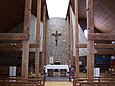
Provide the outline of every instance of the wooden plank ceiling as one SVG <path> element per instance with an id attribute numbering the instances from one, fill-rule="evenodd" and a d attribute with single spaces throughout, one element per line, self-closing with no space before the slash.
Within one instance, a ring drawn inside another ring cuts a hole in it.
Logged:
<path id="1" fill-rule="evenodd" d="M 0 0 L 0 32 L 7 32 L 17 25 L 23 21 L 23 17 L 24 7 L 24 0 Z"/>
<path id="2" fill-rule="evenodd" d="M 114 7 L 115 3 L 115 0 L 94 0 L 94 22 L 95 28 L 99 30 L 101 32 L 110 32 L 114 33 L 115 31 L 115 5 Z M 79 19 L 83 21 L 86 19 L 86 5 L 85 1 L 87 0 L 79 0 Z M 71 0 L 72 5 L 74 5 L 74 4 L 73 0 Z"/>
<path id="3" fill-rule="evenodd" d="M 0 0 L 0 32 L 8 32 L 14 27 L 20 23 L 23 22 L 24 6 L 24 2 L 25 4 L 24 0 Z M 110 32 L 114 33 L 115 31 L 115 5 L 114 7 L 115 3 L 115 0 L 94 0 L 94 20 L 95 28 L 99 30 L 101 32 Z M 87 0 L 79 0 L 79 19 L 82 21 L 86 20 L 86 9 L 85 5 L 86 7 L 85 1 Z M 33 0 L 32 11 L 33 14 L 36 15 L 36 0 Z M 74 6 L 74 0 L 71 0 L 71 2 L 69 2 L 73 5 L 71 6 Z M 45 0 L 42 0 L 42 7 L 44 2 L 45 4 Z M 82 23 L 85 23 L 83 22 L 80 24 L 83 25 Z"/>
<path id="4" fill-rule="evenodd" d="M 24 10 L 25 0 L 0 0 L 0 33 L 4 33 L 8 32 L 13 28 L 19 24 L 23 22 L 24 18 Z M 36 6 L 37 1 L 35 0 L 33 0 L 32 3 L 32 15 L 33 13 L 36 17 L 36 12 L 37 4 Z M 44 0 L 41 0 L 43 5 L 44 2 L 45 4 Z M 43 9 L 43 6 L 42 7 Z"/>

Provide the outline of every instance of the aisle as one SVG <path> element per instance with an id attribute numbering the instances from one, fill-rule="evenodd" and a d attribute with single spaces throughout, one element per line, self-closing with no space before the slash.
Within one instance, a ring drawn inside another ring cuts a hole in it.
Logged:
<path id="1" fill-rule="evenodd" d="M 45 86 L 72 86 L 72 82 L 45 82 Z"/>
<path id="2" fill-rule="evenodd" d="M 69 74 L 65 74 L 67 75 L 65 77 L 61 77 L 60 74 L 56 74 L 52 77 L 48 77 L 46 74 L 46 81 L 49 81 L 47 82 L 51 81 L 58 82 L 56 81 L 60 82 L 58 81 L 62 82 L 61 81 L 67 82 L 65 81 L 69 81 Z"/>

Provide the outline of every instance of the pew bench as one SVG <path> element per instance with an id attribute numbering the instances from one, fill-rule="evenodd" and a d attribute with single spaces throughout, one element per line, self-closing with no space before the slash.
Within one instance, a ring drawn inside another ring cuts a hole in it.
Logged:
<path id="1" fill-rule="evenodd" d="M 106 78 L 96 78 L 92 79 L 82 78 L 77 78 L 79 79 L 74 78 L 73 85 L 74 86 L 84 86 L 88 85 L 97 86 L 115 86 L 115 78 L 108 77 L 110 78 L 104 77 Z"/>
<path id="2" fill-rule="evenodd" d="M 0 86 L 27 86 L 25 85 L 30 86 L 44 86 L 45 83 L 44 78 L 27 78 L 29 79 L 21 78 L 0 78 Z"/>
<path id="3" fill-rule="evenodd" d="M 30 86 L 41 86 L 37 83 L 39 82 L 26 82 L 22 81 L 18 82 L 11 82 L 7 81 L 3 82 L 0 81 L 0 86 L 27 86 L 25 85 Z"/>

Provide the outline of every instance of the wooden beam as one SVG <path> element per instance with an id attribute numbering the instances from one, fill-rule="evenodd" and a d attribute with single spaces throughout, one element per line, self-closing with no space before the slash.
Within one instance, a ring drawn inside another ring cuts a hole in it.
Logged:
<path id="1" fill-rule="evenodd" d="M 40 49 L 39 42 L 40 35 L 39 37 L 40 33 L 40 27 L 41 13 L 41 0 L 37 0 L 37 22 L 36 35 L 36 46 L 35 59 L 35 73 L 36 77 L 39 77 L 39 55 L 40 51 L 39 53 Z"/>
<path id="2" fill-rule="evenodd" d="M 95 48 L 107 48 L 107 49 L 111 48 L 115 48 L 115 44 L 97 44 L 96 43 Z"/>
<path id="3" fill-rule="evenodd" d="M 89 33 L 89 37 L 88 40 L 115 40 L 115 33 Z"/>
<path id="4" fill-rule="evenodd" d="M 75 27 L 76 41 L 76 47 L 77 47 L 77 46 L 79 43 L 79 37 L 78 33 L 79 35 L 78 31 L 79 33 L 78 28 L 78 0 L 74 0 L 75 2 Z M 74 76 L 79 77 L 79 49 L 80 48 L 76 48 L 76 59 L 75 63 L 76 61 L 76 75 Z"/>
<path id="5" fill-rule="evenodd" d="M 66 20 L 66 31 L 68 34 L 67 39 L 68 37 L 68 43 L 69 41 L 69 19 L 67 15 Z M 68 55 L 67 60 L 68 58 L 67 63 L 70 67 L 71 66 L 70 61 L 70 46 L 69 48 L 69 52 L 67 53 Z"/>
<path id="6" fill-rule="evenodd" d="M 20 52 L 22 51 L 18 48 L 8 48 L 10 49 L 6 48 L 0 48 L 0 53 L 3 52 L 1 53 L 5 52 L 3 53 L 10 52 L 19 52 L 20 50 Z"/>
<path id="7" fill-rule="evenodd" d="M 47 60 L 46 52 L 47 54 L 46 50 L 47 44 L 46 42 L 47 38 L 47 26 L 46 28 L 47 24 L 47 13 L 45 19 L 46 23 L 44 29 L 45 27 L 44 34 L 45 32 L 44 37 L 44 55 L 45 59 L 44 57 L 45 63 L 46 66 L 47 62 L 46 64 Z M 47 9 L 47 8 L 46 7 L 46 9 Z M 46 10 L 46 12 L 47 12 L 47 11 Z"/>
<path id="8" fill-rule="evenodd" d="M 22 52 L 22 67 L 21 76 L 24 78 L 28 78 L 28 68 L 29 64 L 28 66 L 29 58 L 29 40 L 25 40 L 21 43 L 23 43 Z M 31 13 L 31 5 L 32 1 L 30 0 L 25 0 L 25 7 L 24 20 L 24 31 L 23 32 L 27 34 L 29 34 L 30 23 Z"/>
<path id="9" fill-rule="evenodd" d="M 69 35 L 70 41 L 69 39 L 70 45 L 70 60 L 72 66 L 73 64 L 73 32 L 72 19 L 72 13 L 71 12 L 72 8 L 73 7 L 69 6 L 70 16 L 70 29 L 69 33 L 70 31 Z"/>
<path id="10" fill-rule="evenodd" d="M 106 54 L 115 55 L 115 50 L 111 48 L 115 48 L 115 44 L 98 44 L 94 46 L 96 47 L 94 48 L 98 48 L 96 53 L 94 54 Z M 20 48 L 22 48 L 22 43 L 17 43 L 19 44 L 13 43 L 9 44 L 0 44 L 0 52 L 16 52 L 14 51 L 18 52 L 16 51 L 21 51 Z M 79 44 L 78 47 L 81 48 L 87 48 L 87 44 Z M 36 46 L 36 44 L 32 44 L 28 45 L 31 46 L 28 48 L 35 48 Z M 104 49 L 103 50 L 103 48 L 104 48 Z"/>
<path id="11" fill-rule="evenodd" d="M 1 48 L 5 49 L 5 48 L 7 49 L 16 48 L 14 49 L 18 48 L 22 48 L 22 44 L 20 43 L 21 44 L 12 43 L 10 44 L 0 44 L 0 49 L 3 49 Z"/>
<path id="12" fill-rule="evenodd" d="M 80 48 L 87 48 L 87 44 L 79 44 L 75 47 Z"/>
<path id="13" fill-rule="evenodd" d="M 1 53 L 11 52 L 9 53 L 13 52 L 11 53 L 15 52 L 19 52 L 20 51 L 21 52 L 20 48 L 22 48 L 22 44 L 16 45 L 2 45 L 4 44 L 0 45 L 0 53 L 3 52 Z M 115 55 L 115 49 L 99 49 L 95 50 L 98 51 L 94 54 L 104 54 Z M 32 46 L 29 48 L 35 48 L 35 44 L 31 44 L 30 46 Z"/>
<path id="14" fill-rule="evenodd" d="M 9 44 L 0 44 L 0 52 L 8 52 L 6 51 L 10 52 L 8 51 L 16 52 L 14 51 L 18 52 L 16 51 L 23 51 L 20 49 L 24 46 L 23 45 L 21 42 L 20 44 L 18 43 L 19 44 L 13 43 Z M 35 48 L 37 46 L 35 44 L 31 44 L 29 45 L 30 47 L 28 48 Z"/>
<path id="15" fill-rule="evenodd" d="M 107 48 L 107 49 L 111 48 L 115 48 L 115 44 L 98 44 L 94 45 L 94 47 L 95 49 L 100 48 Z M 87 44 L 78 44 L 78 46 L 76 47 L 83 48 L 87 48 Z"/>
<path id="16" fill-rule="evenodd" d="M 115 49 L 97 49 L 97 53 L 95 54 L 104 54 L 115 55 Z"/>
<path id="17" fill-rule="evenodd" d="M 8 50 L 0 49 L 0 54 L 18 54 L 22 52 L 17 50 L 18 49 L 14 50 Z M 10 57 L 9 56 L 9 58 L 10 58 Z"/>
<path id="18" fill-rule="evenodd" d="M 22 48 L 23 44 L 22 46 L 22 43 L 13 43 L 9 44 L 0 44 L 0 49 L 4 48 L 11 49 L 17 49 Z M 31 44 L 30 43 L 29 48 L 35 48 L 37 46 L 35 44 Z"/>
<path id="19" fill-rule="evenodd" d="M 44 27 L 43 32 L 43 39 L 42 50 L 43 48 L 42 55 L 42 74 L 44 74 L 44 68 L 45 62 L 45 58 L 46 46 L 46 42 L 45 44 L 46 40 L 46 35 L 45 37 L 46 33 L 46 5 L 44 4 L 43 17 L 43 29 Z"/>
<path id="20" fill-rule="evenodd" d="M 92 40 L 88 40 L 87 45 L 87 78 L 90 79 L 94 79 L 94 41 Z M 93 0 L 86 0 L 86 4 L 87 16 L 87 27 L 88 33 L 88 37 L 89 39 L 89 34 L 92 33 L 94 33 L 94 23 L 93 10 Z"/>
<path id="21" fill-rule="evenodd" d="M 7 49 L 14 48 L 22 48 L 22 43 L 12 43 L 8 44 L 0 44 L 0 48 L 9 48 Z M 98 49 L 105 48 L 107 49 L 111 48 L 115 48 L 115 44 L 98 44 L 94 45 L 95 49 L 100 48 Z M 80 48 L 87 48 L 87 44 L 78 44 L 77 47 Z M 30 43 L 29 48 L 36 48 L 36 44 L 31 44 Z"/>
<path id="22" fill-rule="evenodd" d="M 14 41 L 19 40 L 28 40 L 28 37 L 29 35 L 25 33 L 0 33 L 0 40 L 5 40 L 3 41 L 10 40 L 16 40 Z"/>

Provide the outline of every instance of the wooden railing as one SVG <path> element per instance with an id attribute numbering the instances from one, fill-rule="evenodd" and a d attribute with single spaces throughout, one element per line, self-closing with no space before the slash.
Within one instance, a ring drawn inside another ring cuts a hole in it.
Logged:
<path id="1" fill-rule="evenodd" d="M 90 85 L 95 86 L 93 85 L 100 86 L 115 86 L 115 77 L 95 77 L 94 79 L 80 78 L 74 78 L 73 82 L 73 86 L 82 86 L 89 85 L 92 86 Z"/>
<path id="2" fill-rule="evenodd" d="M 17 77 L 19 78 L 12 77 L 10 78 L 0 78 L 0 86 L 26 86 L 24 85 L 31 86 L 44 86 L 45 84 L 45 82 L 44 77 L 40 77 L 36 78 L 37 77 L 31 78 L 27 78 L 29 79 L 23 78 L 19 77 L 21 78 Z"/>

